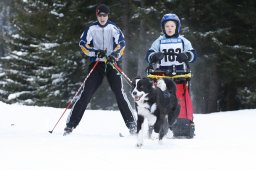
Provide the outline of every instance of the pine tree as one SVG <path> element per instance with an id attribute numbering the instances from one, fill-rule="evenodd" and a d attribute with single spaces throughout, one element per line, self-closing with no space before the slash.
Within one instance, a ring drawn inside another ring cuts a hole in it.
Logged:
<path id="1" fill-rule="evenodd" d="M 255 85 L 255 77 L 253 72 L 255 71 L 255 41 L 253 41 L 255 34 L 255 7 L 256 9 L 255 1 L 250 0 L 242 1 L 230 1 L 230 0 L 206 2 L 202 0 L 195 0 L 191 1 L 178 1 L 177 6 L 178 6 L 177 10 L 185 19 L 185 24 L 188 23 L 193 33 L 186 35 L 195 40 L 195 48 L 198 50 L 199 56 L 198 62 L 194 68 L 194 75 L 192 89 L 195 93 L 197 110 L 203 113 L 207 113 L 222 110 L 231 110 L 243 108 L 251 108 L 253 101 L 255 104 L 255 92 L 252 87 Z"/>
<path id="2" fill-rule="evenodd" d="M 8 97 L 4 101 L 11 103 L 17 102 L 27 104 L 60 106 L 67 102 L 65 99 L 75 92 L 74 90 L 77 85 L 73 83 L 82 74 L 80 68 L 84 66 L 82 63 L 81 56 L 77 47 L 77 42 L 73 39 L 81 36 L 77 34 L 72 21 L 77 24 L 77 18 L 75 19 L 71 18 L 75 8 L 71 2 L 54 1 L 56 2 L 31 0 L 29 1 L 16 1 L 14 5 L 15 13 L 12 21 L 15 26 L 15 34 L 10 35 L 11 40 L 10 45 L 12 50 L 11 54 L 1 59 L 5 70 L 5 77 L 6 83 L 4 90 L 8 92 Z"/>

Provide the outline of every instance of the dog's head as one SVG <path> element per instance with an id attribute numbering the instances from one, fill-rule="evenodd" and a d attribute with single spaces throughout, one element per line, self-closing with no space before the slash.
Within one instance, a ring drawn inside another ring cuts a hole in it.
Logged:
<path id="1" fill-rule="evenodd" d="M 144 101 L 149 93 L 152 91 L 152 81 L 148 78 L 135 78 L 132 83 L 132 88 L 131 92 L 132 96 L 135 101 L 136 102 L 140 101 Z"/>

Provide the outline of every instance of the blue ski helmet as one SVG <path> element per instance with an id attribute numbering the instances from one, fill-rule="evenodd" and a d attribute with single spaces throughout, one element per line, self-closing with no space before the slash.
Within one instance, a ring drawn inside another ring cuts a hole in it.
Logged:
<path id="1" fill-rule="evenodd" d="M 175 21 L 177 25 L 176 24 L 177 33 L 180 33 L 181 27 L 180 19 L 179 18 L 176 14 L 170 13 L 168 14 L 166 14 L 162 17 L 161 22 L 161 28 L 164 33 L 165 33 L 164 28 L 164 24 L 168 21 Z"/>

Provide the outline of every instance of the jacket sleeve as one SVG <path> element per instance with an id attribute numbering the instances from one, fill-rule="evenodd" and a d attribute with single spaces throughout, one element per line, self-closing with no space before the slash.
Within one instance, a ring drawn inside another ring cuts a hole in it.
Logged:
<path id="1" fill-rule="evenodd" d="M 155 53 L 160 51 L 160 43 L 161 35 L 159 38 L 154 41 L 147 53 L 145 57 L 145 59 L 149 64 L 151 60 L 151 56 Z"/>
<path id="2" fill-rule="evenodd" d="M 184 45 L 184 51 L 182 52 L 189 52 L 191 56 L 191 59 L 188 61 L 191 63 L 195 62 L 197 57 L 197 55 L 196 51 L 192 46 L 191 42 L 185 38 L 183 36 L 182 38 Z"/>
<path id="3" fill-rule="evenodd" d="M 89 27 L 85 29 L 80 38 L 80 40 L 79 45 L 81 49 L 86 56 L 93 57 L 95 56 L 95 49 L 93 47 L 93 39 L 91 33 L 90 27 Z"/>
<path id="4" fill-rule="evenodd" d="M 115 26 L 113 29 L 113 33 L 114 43 L 113 52 L 116 52 L 118 55 L 118 59 L 122 59 L 121 58 L 124 54 L 125 48 L 125 44 L 126 46 L 124 35 L 121 30 L 117 27 Z"/>

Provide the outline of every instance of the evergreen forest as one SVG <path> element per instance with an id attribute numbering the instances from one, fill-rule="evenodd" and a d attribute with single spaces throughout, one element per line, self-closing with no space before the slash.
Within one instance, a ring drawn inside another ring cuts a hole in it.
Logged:
<path id="1" fill-rule="evenodd" d="M 67 103 L 71 100 L 77 91 L 87 74 L 88 63 L 78 44 L 80 37 L 86 26 L 96 20 L 95 9 L 98 4 L 105 3 L 110 7 L 110 20 L 114 21 L 122 30 L 126 39 L 126 50 L 122 65 L 123 72 L 131 79 L 137 76 L 145 76 L 147 64 L 144 58 L 153 41 L 161 35 L 160 20 L 165 13 L 174 13 L 178 15 L 181 21 L 181 34 L 190 40 L 198 55 L 196 62 L 190 65 L 192 73 L 191 84 L 191 92 L 195 113 L 210 113 L 214 112 L 256 108 L 256 4 L 256 0 L 134 0 L 110 0 L 106 1 L 86 0 L 0 0 L 0 101 L 7 103 L 17 103 L 28 105 L 59 107 L 66 107 Z M 102 85 L 98 90 L 91 101 L 89 108 L 94 109 L 117 110 L 117 104 L 107 81 L 104 81 Z M 132 104 L 130 93 L 130 86 L 124 81 L 124 89 Z"/>

